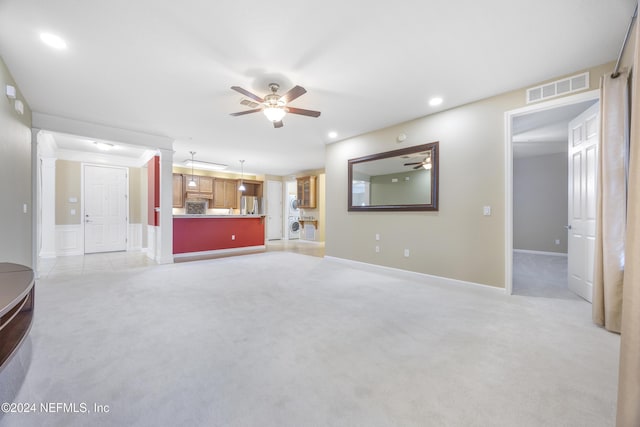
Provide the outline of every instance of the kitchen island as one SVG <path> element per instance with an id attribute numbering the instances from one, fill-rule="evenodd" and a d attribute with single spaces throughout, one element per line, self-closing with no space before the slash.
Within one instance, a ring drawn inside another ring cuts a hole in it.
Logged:
<path id="1" fill-rule="evenodd" d="M 265 226 L 264 215 L 173 215 L 173 250 L 174 258 L 232 253 L 237 252 L 253 252 L 257 250 L 265 250 Z"/>

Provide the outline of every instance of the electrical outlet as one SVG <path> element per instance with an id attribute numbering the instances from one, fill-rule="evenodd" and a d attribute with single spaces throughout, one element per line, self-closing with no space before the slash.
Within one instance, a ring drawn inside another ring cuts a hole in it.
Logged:
<path id="1" fill-rule="evenodd" d="M 375 246 L 375 252 L 378 253 L 380 252 L 380 246 Z"/>
<path id="2" fill-rule="evenodd" d="M 409 257 L 410 255 L 410 250 L 408 249 L 404 249 L 404 257 Z"/>
<path id="3" fill-rule="evenodd" d="M 232 235 L 231 238 L 231 240 L 235 240 L 235 235 Z"/>

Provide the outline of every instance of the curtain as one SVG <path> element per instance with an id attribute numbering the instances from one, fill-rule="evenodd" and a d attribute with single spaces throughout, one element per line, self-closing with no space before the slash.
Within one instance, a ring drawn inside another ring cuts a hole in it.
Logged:
<path id="1" fill-rule="evenodd" d="M 597 205 L 595 247 L 595 264 L 593 288 L 593 302 L 592 306 L 594 322 L 613 332 L 620 332 L 621 327 L 624 267 L 625 261 L 626 192 L 626 154 L 628 143 L 628 94 L 628 74 L 622 71 L 617 78 L 612 78 L 609 73 L 601 78 L 601 100 L 600 153 L 598 159 Z"/>
<path id="2" fill-rule="evenodd" d="M 626 267 L 624 277 L 624 293 L 621 332 L 620 364 L 618 386 L 617 427 L 640 426 L 640 78 L 640 60 L 639 56 L 640 38 L 640 32 L 636 26 L 635 43 L 636 52 L 634 56 L 631 101 L 631 128 L 629 166 L 629 177 L 626 243 L 625 253 L 626 259 Z"/>

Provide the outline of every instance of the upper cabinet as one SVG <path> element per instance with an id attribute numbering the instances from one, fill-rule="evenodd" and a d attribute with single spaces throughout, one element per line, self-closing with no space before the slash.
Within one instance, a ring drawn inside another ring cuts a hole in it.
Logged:
<path id="1" fill-rule="evenodd" d="M 317 207 L 316 186 L 317 176 L 306 176 L 302 177 L 296 178 L 297 184 L 297 194 L 298 204 L 299 208 L 305 208 L 312 209 Z"/>
<path id="2" fill-rule="evenodd" d="M 196 198 L 213 199 L 213 177 L 192 175 L 185 175 L 183 180 L 184 182 L 184 187 L 188 198 Z M 189 183 L 192 179 L 195 182 L 196 186 L 189 186 Z"/>
<path id="3" fill-rule="evenodd" d="M 245 187 L 245 191 L 241 193 L 244 196 L 250 196 L 263 197 L 263 181 L 244 179 L 243 183 Z"/>
<path id="4" fill-rule="evenodd" d="M 179 208 L 184 207 L 184 185 L 183 180 L 184 178 L 182 174 L 173 174 L 173 208 Z"/>
<path id="5" fill-rule="evenodd" d="M 213 201 L 212 208 L 230 208 L 237 209 L 238 205 L 238 199 L 237 180 L 219 178 L 215 178 L 214 181 Z"/>

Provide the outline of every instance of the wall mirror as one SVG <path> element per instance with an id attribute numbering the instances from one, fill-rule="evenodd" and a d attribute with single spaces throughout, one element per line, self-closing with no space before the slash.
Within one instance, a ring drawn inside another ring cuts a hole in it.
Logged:
<path id="1" fill-rule="evenodd" d="M 348 211 L 438 211 L 438 142 L 425 144 L 348 160 Z"/>

